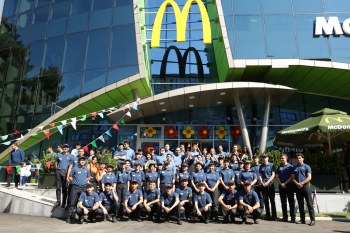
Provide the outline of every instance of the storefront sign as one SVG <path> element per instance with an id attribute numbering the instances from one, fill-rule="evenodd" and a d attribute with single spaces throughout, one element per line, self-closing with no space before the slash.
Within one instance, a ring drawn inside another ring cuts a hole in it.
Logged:
<path id="1" fill-rule="evenodd" d="M 315 34 L 316 35 L 341 35 L 345 34 L 350 35 L 350 18 L 345 20 L 342 24 L 339 21 L 338 17 L 329 17 L 327 22 L 326 17 L 316 17 Z"/>

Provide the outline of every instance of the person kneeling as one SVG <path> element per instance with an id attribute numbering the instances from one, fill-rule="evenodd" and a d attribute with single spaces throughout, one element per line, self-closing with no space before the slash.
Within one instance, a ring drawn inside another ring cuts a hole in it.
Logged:
<path id="1" fill-rule="evenodd" d="M 259 223 L 257 219 L 261 215 L 262 211 L 260 207 L 260 203 L 259 198 L 256 192 L 252 190 L 251 189 L 251 182 L 247 180 L 244 183 L 244 190 L 241 190 L 239 194 L 239 203 L 238 212 L 240 213 L 242 220 L 242 224 L 246 224 L 247 214 L 251 214 L 255 224 Z"/>
<path id="2" fill-rule="evenodd" d="M 143 202 L 143 198 L 141 190 L 138 189 L 138 185 L 137 181 L 133 180 L 135 181 L 131 181 L 131 189 L 128 191 L 127 191 L 124 203 L 125 213 L 129 216 L 129 220 L 132 216 L 135 216 L 137 221 L 140 222 L 141 222 L 140 215 L 140 213 L 143 207 L 142 202 Z"/>
<path id="3" fill-rule="evenodd" d="M 159 189 L 156 189 L 156 182 L 154 181 L 149 181 L 149 188 L 144 194 L 144 206 L 145 212 L 149 214 L 148 220 L 149 219 L 151 222 L 153 219 L 153 215 L 156 214 L 156 222 L 159 222 L 160 208 L 160 193 Z"/>
<path id="4" fill-rule="evenodd" d="M 166 185 L 166 192 L 162 194 L 161 201 L 161 213 L 163 214 L 165 221 L 169 222 L 170 215 L 176 211 L 177 209 L 177 223 L 178 225 L 182 225 L 181 219 L 180 217 L 181 211 L 180 213 L 179 197 L 177 193 L 175 192 L 173 192 L 173 186 L 171 185 Z"/>
<path id="5" fill-rule="evenodd" d="M 81 194 L 79 198 L 77 207 L 76 212 L 79 217 L 79 222 L 81 225 L 84 221 L 84 218 L 86 215 L 92 224 L 97 214 L 97 210 L 99 207 L 99 197 L 97 193 L 93 191 L 95 189 L 94 188 L 91 184 L 87 184 L 86 187 L 86 191 Z"/>
<path id="6" fill-rule="evenodd" d="M 107 215 L 112 213 L 113 217 L 112 218 L 112 222 L 114 223 L 118 222 L 116 217 L 119 212 L 120 204 L 118 201 L 118 197 L 116 192 L 113 190 L 112 185 L 109 181 L 104 184 L 105 191 L 101 192 L 99 196 L 100 204 L 99 203 L 100 208 L 98 210 L 98 214 L 102 216 L 103 216 L 103 221 L 107 221 L 106 220 Z"/>
<path id="7" fill-rule="evenodd" d="M 197 216 L 199 217 L 201 221 L 204 221 L 207 225 L 209 222 L 208 216 L 209 217 L 211 212 L 212 200 L 210 196 L 207 192 L 203 191 L 205 190 L 205 185 L 203 182 L 198 184 L 199 193 L 196 194 L 194 198 L 194 204 Z"/>
<path id="8" fill-rule="evenodd" d="M 224 190 L 218 200 L 218 201 L 222 206 L 222 211 L 224 218 L 223 223 L 228 223 L 229 221 L 229 217 L 231 217 L 231 222 L 235 222 L 235 216 L 237 212 L 238 200 L 239 196 L 238 198 L 239 193 L 235 189 L 235 182 L 231 180 L 228 184 L 228 190 Z"/>

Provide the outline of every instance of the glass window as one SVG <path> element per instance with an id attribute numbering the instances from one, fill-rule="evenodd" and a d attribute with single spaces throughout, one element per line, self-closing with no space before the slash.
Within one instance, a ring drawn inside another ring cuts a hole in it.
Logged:
<path id="1" fill-rule="evenodd" d="M 9 115 L 13 115 L 16 109 L 16 106 L 15 108 L 18 98 L 18 93 L 20 85 L 19 81 L 14 83 L 5 84 L 4 87 L 4 92 L 1 105 L 0 106 L 0 115 L 3 116 Z"/>
<path id="2" fill-rule="evenodd" d="M 123 3 L 124 1 L 120 1 L 116 1 L 117 5 L 114 9 L 113 21 L 113 25 L 117 25 L 133 23 L 134 21 L 134 17 L 133 6 L 132 4 L 122 5 L 118 2 L 122 2 Z M 128 2 L 128 1 L 126 1 L 124 2 Z M 130 3 L 130 0 L 129 2 Z"/>
<path id="3" fill-rule="evenodd" d="M 39 78 L 35 78 L 31 79 L 26 79 L 22 80 L 19 94 L 19 98 L 17 108 L 17 113 L 20 114 L 26 113 L 25 114 L 34 112 L 34 106 L 35 102 L 38 79 Z"/>
<path id="4" fill-rule="evenodd" d="M 23 64 L 25 59 L 26 50 L 22 47 L 19 47 L 15 48 L 15 47 L 11 49 L 11 52 L 9 64 L 7 74 L 6 80 L 7 82 L 11 81 L 18 80 L 21 78 L 23 68 Z"/>
<path id="5" fill-rule="evenodd" d="M 301 15 L 295 15 L 295 21 L 298 41 L 299 53 L 300 58 L 307 59 L 329 59 L 330 57 L 328 42 L 328 38 L 323 36 L 314 36 L 314 24 L 316 17 L 321 15 L 307 14 Z"/>
<path id="6" fill-rule="evenodd" d="M 347 12 L 349 8 L 349 1 L 347 0 L 324 0 L 324 11 L 327 12 Z"/>
<path id="7" fill-rule="evenodd" d="M 90 8 L 90 1 L 82 0 L 72 0 L 70 14 L 70 16 L 68 20 L 67 33 L 69 33 L 88 30 L 87 29 L 89 12 Z"/>
<path id="8" fill-rule="evenodd" d="M 39 125 L 43 123 L 42 122 L 49 118 L 51 115 L 51 113 L 41 113 L 37 114 L 34 114 L 33 118 L 33 122 L 32 124 L 34 127 Z"/>
<path id="9" fill-rule="evenodd" d="M 38 112 L 46 112 L 53 111 L 53 105 L 56 101 L 58 88 L 57 89 L 58 84 L 58 80 L 59 76 L 57 75 L 54 75 L 50 76 L 40 77 L 39 80 L 37 90 L 38 88 L 37 94 L 35 111 Z"/>
<path id="10" fill-rule="evenodd" d="M 323 12 L 322 0 L 306 0 L 308 1 L 302 0 L 293 0 L 294 10 L 295 13 L 319 13 Z"/>
<path id="11" fill-rule="evenodd" d="M 268 52 L 267 57 L 272 59 L 277 58 L 297 58 L 298 56 L 296 48 L 293 17 L 292 15 L 281 15 L 275 16 L 274 14 L 269 16 L 265 16 L 266 39 L 267 41 L 267 50 Z"/>
<path id="12" fill-rule="evenodd" d="M 9 60 L 10 50 L 4 50 L 0 51 L 0 83 L 3 83 L 5 80 L 6 75 L 7 71 L 7 68 Z M 1 97 L 0 100 L 1 102 Z"/>
<path id="13" fill-rule="evenodd" d="M 134 75 L 138 73 L 139 72 L 138 67 L 139 66 L 126 66 L 128 67 L 113 68 L 109 69 L 108 72 L 107 85 L 108 85 L 126 78 Z"/>
<path id="14" fill-rule="evenodd" d="M 77 73 L 64 74 L 59 77 L 58 93 L 57 102 L 57 106 L 56 111 L 57 113 L 57 108 L 60 110 L 65 107 L 72 103 L 79 98 L 81 82 L 81 73 L 79 72 Z"/>
<path id="15" fill-rule="evenodd" d="M 100 10 L 92 11 L 90 14 L 89 28 L 90 30 L 93 29 L 106 27 L 110 26 L 111 22 L 112 13 L 112 9 L 102 9 L 104 10 Z M 119 15 L 118 17 L 120 17 Z"/>
<path id="16" fill-rule="evenodd" d="M 34 10 L 32 20 L 32 25 L 30 31 L 29 41 L 32 41 L 45 38 L 47 19 L 48 21 L 49 7 L 50 6 L 46 6 L 46 7 L 39 8 Z"/>
<path id="17" fill-rule="evenodd" d="M 349 37 L 345 35 L 337 36 L 330 35 L 329 37 L 330 45 L 331 50 L 332 58 L 350 58 L 350 48 Z M 327 20 L 329 16 L 337 16 L 339 20 L 339 22 L 343 22 L 348 18 L 350 18 L 350 14 L 330 14 L 326 16 Z"/>
<path id="18" fill-rule="evenodd" d="M 28 34 L 31 23 L 32 11 L 28 12 L 18 15 L 16 24 L 17 26 L 16 34 L 18 34 L 17 37 L 18 37 L 16 42 L 20 45 L 26 44 L 28 40 Z"/>
<path id="19" fill-rule="evenodd" d="M 6 0 L 4 4 L 4 8 L 3 10 L 2 17 L 8 17 L 16 14 L 17 10 L 17 6 L 18 0 Z"/>
<path id="20" fill-rule="evenodd" d="M 237 0 L 233 1 L 233 6 L 234 14 L 262 14 L 262 11 L 261 0 L 252 0 L 248 1 L 244 0 Z"/>
<path id="21" fill-rule="evenodd" d="M 277 14 L 292 13 L 291 0 L 263 0 L 264 15 L 265 14 Z"/>
<path id="22" fill-rule="evenodd" d="M 15 30 L 15 26 L 13 23 L 13 18 L 9 18 L 11 19 L 3 19 L 1 23 L 0 34 L 1 41 L 0 45 L 0 49 L 7 48 L 11 47 L 13 44 L 14 38 L 13 40 L 13 35 Z"/>
<path id="23" fill-rule="evenodd" d="M 113 0 L 92 0 L 92 11 L 102 10 L 105 9 L 112 8 L 113 4 Z"/>
<path id="24" fill-rule="evenodd" d="M 221 2 L 224 15 L 225 16 L 232 15 L 233 13 L 233 5 L 234 1 L 230 0 L 222 0 Z M 239 10 L 239 5 L 237 7 Z"/>
<path id="25" fill-rule="evenodd" d="M 86 34 L 87 33 L 84 32 L 80 33 L 74 34 L 66 36 L 66 40 L 64 50 L 63 62 L 62 71 L 65 72 L 78 71 L 82 70 L 83 61 L 84 57 L 86 40 Z"/>
<path id="26" fill-rule="evenodd" d="M 263 24 L 261 16 L 234 16 L 235 25 L 236 44 L 239 45 L 235 47 L 236 51 L 235 57 L 240 59 L 249 58 L 251 59 L 256 58 L 266 58 L 266 54 L 264 36 L 264 31 Z"/>
<path id="27" fill-rule="evenodd" d="M 35 6 L 35 1 L 37 0 L 20 0 L 19 7 L 19 13 L 25 12 L 25 11 L 33 9 Z"/>
<path id="28" fill-rule="evenodd" d="M 50 4 L 52 0 L 37 0 L 37 6 L 36 4 L 37 7 L 40 6 L 46 5 Z"/>
<path id="29" fill-rule="evenodd" d="M 43 52 L 43 44 L 44 42 L 42 40 L 40 41 L 29 43 L 26 50 L 26 55 L 23 78 L 24 77 L 29 78 L 32 78 L 36 76 L 39 76 L 41 68 Z"/>
<path id="30" fill-rule="evenodd" d="M 43 65 L 42 75 L 46 75 L 55 74 L 59 73 L 61 65 L 63 53 L 64 42 L 64 38 L 63 36 L 61 37 L 57 37 L 46 40 L 45 43 Z"/>
<path id="31" fill-rule="evenodd" d="M 54 4 L 51 5 L 50 19 L 48 25 L 47 37 L 50 37 L 58 35 L 64 34 L 66 30 L 66 25 L 67 17 L 69 13 L 70 2 L 68 1 L 63 1 L 65 2 L 61 2 Z"/>
<path id="32" fill-rule="evenodd" d="M 88 37 L 87 49 L 86 50 L 85 69 L 104 68 L 105 68 L 107 64 L 108 54 L 109 36 L 110 32 L 110 28 L 105 28 L 107 29 L 102 29 L 98 30 L 90 31 Z M 127 36 L 124 33 L 125 37 Z M 127 46 L 124 47 L 127 48 Z"/>
<path id="33" fill-rule="evenodd" d="M 81 93 L 81 97 L 86 95 L 92 92 L 105 86 L 106 80 L 106 70 L 97 70 L 93 71 L 85 72 L 83 75 Z"/>
<path id="34" fill-rule="evenodd" d="M 13 117 L 3 117 L 1 118 L 0 119 L 0 133 L 1 135 L 5 135 L 13 133 L 13 126 L 14 122 Z"/>

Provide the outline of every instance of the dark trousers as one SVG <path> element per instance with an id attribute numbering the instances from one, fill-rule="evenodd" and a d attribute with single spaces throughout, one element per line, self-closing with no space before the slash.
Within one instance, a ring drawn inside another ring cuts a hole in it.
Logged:
<path id="1" fill-rule="evenodd" d="M 348 182 L 347 180 L 348 183 L 348 186 L 346 186 L 350 188 L 350 167 L 346 167 L 346 173 L 348 178 Z"/>
<path id="2" fill-rule="evenodd" d="M 286 188 L 281 188 L 283 187 L 279 186 L 279 192 L 281 203 L 282 211 L 283 215 L 283 219 L 288 219 L 287 206 L 287 199 L 288 201 L 290 213 L 290 216 L 292 220 L 295 220 L 295 212 L 294 193 L 294 188 L 292 183 L 288 183 L 290 184 L 287 184 Z"/>
<path id="3" fill-rule="evenodd" d="M 212 208 L 210 207 L 208 207 L 208 211 L 204 211 L 204 207 L 200 207 L 202 208 L 198 208 L 202 215 L 203 216 L 199 218 L 203 218 L 204 221 L 206 221 L 210 215 L 212 210 Z M 197 216 L 197 211 L 196 214 Z"/>
<path id="4" fill-rule="evenodd" d="M 113 216 L 117 216 L 119 212 L 120 207 L 120 203 L 119 202 L 115 202 L 111 205 L 103 205 L 106 210 L 107 210 L 108 214 L 113 214 Z M 98 208 L 97 210 L 97 214 L 101 216 L 104 216 L 104 212 L 103 212 L 102 208 Z"/>
<path id="5" fill-rule="evenodd" d="M 166 213 L 166 212 L 162 207 L 161 212 L 162 214 L 165 219 L 169 219 L 171 215 L 176 213 L 177 215 L 177 220 L 180 221 L 181 219 L 181 214 L 180 205 L 176 205 L 178 206 L 174 208 L 168 213 Z M 168 206 L 165 207 L 171 208 L 174 205 L 172 204 Z"/>
<path id="6" fill-rule="evenodd" d="M 189 218 L 191 213 L 193 210 L 193 204 L 191 200 L 190 202 L 186 202 L 183 207 L 185 208 L 185 210 L 181 210 L 181 206 L 180 209 L 180 215 L 186 214 L 184 215 L 186 216 L 184 217 Z"/>
<path id="7" fill-rule="evenodd" d="M 76 185 L 71 185 L 70 202 L 69 201 L 68 212 L 68 218 L 72 218 L 71 217 L 73 213 L 75 208 L 76 208 L 77 202 L 82 192 L 84 192 L 86 190 L 85 185 L 80 185 L 82 186 Z"/>
<path id="8" fill-rule="evenodd" d="M 242 185 L 236 185 L 235 190 L 237 190 L 237 192 L 239 192 L 244 189 Z"/>
<path id="9" fill-rule="evenodd" d="M 12 163 L 8 166 L 12 166 L 10 170 L 10 172 L 11 173 L 7 174 L 7 186 L 10 186 L 11 181 L 12 183 L 13 176 L 16 176 L 14 177 L 15 187 L 18 187 L 19 182 L 20 178 L 20 177 L 19 173 L 18 175 L 15 167 L 20 165 L 20 163 Z"/>
<path id="10" fill-rule="evenodd" d="M 153 217 L 154 214 L 156 214 L 156 219 L 159 220 L 160 216 L 160 210 L 161 206 L 160 202 L 156 202 L 158 203 L 151 204 L 149 207 L 151 208 L 151 212 L 147 212 L 145 208 L 144 207 L 144 212 L 147 214 L 149 214 L 149 216 Z"/>
<path id="11" fill-rule="evenodd" d="M 237 209 L 232 209 L 227 211 L 223 206 L 222 208 L 222 212 L 224 219 L 228 220 L 228 217 L 231 216 L 231 220 L 234 219 L 234 218 L 237 213 Z"/>
<path id="12" fill-rule="evenodd" d="M 307 205 L 311 221 L 315 221 L 315 217 L 314 212 L 313 203 L 312 201 L 310 188 L 308 184 L 304 184 L 302 188 L 300 189 L 296 187 L 295 188 L 296 195 L 299 207 L 300 216 L 300 220 L 305 221 L 304 199 L 305 198 Z"/>
<path id="13" fill-rule="evenodd" d="M 143 209 L 143 205 L 142 204 L 138 204 L 140 205 L 137 205 L 136 209 L 131 212 L 132 213 L 127 213 L 126 209 L 124 207 L 124 214 L 128 215 L 130 218 L 135 217 L 137 219 L 141 218 L 140 217 L 141 210 Z M 129 209 L 133 208 L 131 207 L 133 206 L 129 206 Z"/>
<path id="14" fill-rule="evenodd" d="M 61 202 L 61 193 L 63 194 L 63 198 L 62 205 L 64 205 L 66 204 L 67 196 L 67 190 L 66 177 L 67 171 L 65 170 L 57 170 L 56 173 L 56 198 L 58 202 Z"/>
<path id="15" fill-rule="evenodd" d="M 212 211 L 213 217 L 217 218 L 218 216 L 218 210 L 219 208 L 218 199 L 220 195 L 219 189 L 217 188 L 212 192 L 208 191 L 209 194 L 212 200 Z"/>
<path id="16" fill-rule="evenodd" d="M 127 190 L 127 184 L 124 184 L 121 183 L 117 184 L 117 194 L 119 202 L 124 203 Z"/>
<path id="17" fill-rule="evenodd" d="M 265 187 L 261 187 L 263 198 L 264 203 L 265 205 L 266 217 L 271 218 L 270 209 L 269 200 L 271 204 L 272 219 L 273 217 L 274 219 L 277 217 L 276 213 L 275 194 L 275 189 L 274 184 L 275 183 L 271 182 Z"/>
<path id="18" fill-rule="evenodd" d="M 260 202 L 260 208 L 264 209 L 265 206 L 263 193 L 262 188 L 263 188 L 260 183 L 256 183 L 258 184 L 254 185 L 253 189 L 257 194 L 259 198 Z M 243 188 L 243 186 L 241 190 L 245 189 Z"/>
<path id="19" fill-rule="evenodd" d="M 240 205 L 238 208 L 238 213 L 241 215 L 242 221 L 246 221 L 246 214 L 247 216 L 246 212 L 248 209 L 249 208 Z M 255 220 L 259 218 L 263 210 L 262 208 L 258 208 L 254 210 L 253 209 L 252 216 L 253 220 Z"/>
<path id="20" fill-rule="evenodd" d="M 91 208 L 87 208 L 89 212 L 88 211 L 88 215 L 87 215 L 89 219 L 93 219 L 97 216 L 98 212 L 98 209 L 94 210 Z M 81 218 L 83 215 L 84 217 L 84 210 L 82 208 L 78 207 L 76 210 L 77 215 Z"/>

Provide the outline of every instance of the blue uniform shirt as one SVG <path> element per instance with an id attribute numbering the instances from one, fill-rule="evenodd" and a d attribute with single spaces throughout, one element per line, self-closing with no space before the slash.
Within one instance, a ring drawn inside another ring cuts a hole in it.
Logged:
<path id="1" fill-rule="evenodd" d="M 192 179 L 194 183 L 202 182 L 206 180 L 206 178 L 205 174 L 202 170 L 199 172 L 195 171 L 191 173 L 190 178 L 191 181 Z"/>
<path id="2" fill-rule="evenodd" d="M 158 176 L 160 180 L 160 183 L 164 183 L 171 184 L 173 183 L 173 179 L 175 179 L 175 175 L 173 171 L 167 170 L 162 170 L 158 172 L 160 173 L 159 174 Z"/>
<path id="3" fill-rule="evenodd" d="M 72 160 L 73 160 L 72 155 L 67 153 L 68 154 L 64 155 L 60 153 L 58 153 L 56 158 L 55 161 L 56 163 L 57 161 L 57 170 L 67 170 L 69 165 L 71 164 Z"/>
<path id="4" fill-rule="evenodd" d="M 296 165 L 294 168 L 293 174 L 295 175 L 295 179 L 297 182 L 301 182 L 305 180 L 307 176 L 307 174 L 312 172 L 310 166 L 306 164 L 303 163 L 302 165 Z"/>
<path id="5" fill-rule="evenodd" d="M 167 193 L 163 193 L 161 197 L 161 202 L 163 202 L 165 207 L 170 207 L 175 203 L 176 199 L 179 195 L 175 192 L 171 192 L 173 193 L 169 196 Z"/>
<path id="6" fill-rule="evenodd" d="M 179 200 L 182 201 L 187 200 L 191 195 L 192 197 L 192 189 L 188 187 L 187 186 L 184 190 L 181 186 L 181 188 L 177 188 L 176 191 L 176 192 L 179 196 Z"/>
<path id="7" fill-rule="evenodd" d="M 118 156 L 121 157 L 126 156 L 127 159 L 127 154 L 125 150 L 119 151 L 120 150 L 116 151 L 115 150 L 114 156 Z M 120 159 L 118 160 L 118 164 L 123 161 L 125 161 Z"/>
<path id="8" fill-rule="evenodd" d="M 234 177 L 235 184 L 236 186 L 240 185 L 240 175 L 242 171 L 243 170 L 237 169 L 233 171 L 234 175 L 235 179 Z"/>
<path id="9" fill-rule="evenodd" d="M 87 182 L 86 181 L 87 178 L 90 177 L 90 173 L 88 169 L 86 167 L 82 167 L 78 166 L 73 168 L 72 169 L 70 173 L 70 177 L 74 177 L 73 178 L 72 184 L 75 185 L 86 185 Z"/>
<path id="10" fill-rule="evenodd" d="M 142 193 L 141 190 L 137 189 L 136 189 L 135 193 L 134 193 L 130 190 L 126 192 L 125 200 L 129 201 L 128 202 L 128 206 L 131 207 L 135 205 L 140 199 L 142 197 Z"/>
<path id="11" fill-rule="evenodd" d="M 79 157 L 75 156 L 72 156 L 71 154 L 72 159 L 71 160 L 71 165 L 72 163 L 73 167 L 77 167 L 79 164 L 79 160 L 78 162 Z M 87 163 L 88 165 L 87 161 L 84 165 L 84 167 L 87 167 Z"/>
<path id="12" fill-rule="evenodd" d="M 210 171 L 206 173 L 206 181 L 208 185 L 208 186 L 212 188 L 217 182 L 218 181 L 220 180 L 220 175 L 214 171 L 212 172 L 210 172 Z"/>
<path id="13" fill-rule="evenodd" d="M 130 149 L 124 149 L 124 150 L 126 154 L 126 159 L 129 159 L 130 161 L 134 159 L 135 159 L 135 153 L 133 149 L 129 148 Z"/>
<path id="14" fill-rule="evenodd" d="M 119 183 L 126 184 L 129 180 L 129 174 L 126 170 L 124 171 L 117 171 L 116 176 L 116 182 Z"/>
<path id="15" fill-rule="evenodd" d="M 235 205 L 235 201 L 237 200 L 238 202 L 239 196 L 239 192 L 236 191 L 238 190 L 234 190 L 231 194 L 229 190 L 224 190 L 221 195 L 224 198 L 222 199 L 225 204 L 228 205 L 232 206 Z"/>
<path id="16" fill-rule="evenodd" d="M 274 173 L 276 169 L 275 168 L 274 164 L 273 164 L 269 162 L 267 165 L 263 164 L 260 167 L 259 172 L 261 175 L 261 177 L 263 181 L 266 180 L 270 179 L 270 176 L 271 178 L 273 171 Z"/>
<path id="17" fill-rule="evenodd" d="M 227 153 L 223 151 L 221 152 L 217 152 L 216 157 L 217 155 L 217 159 L 219 156 L 223 156 L 225 159 L 227 157 Z"/>
<path id="18" fill-rule="evenodd" d="M 257 179 L 260 175 L 260 170 L 261 164 L 255 164 L 251 166 L 250 171 L 251 171 L 256 173 Z"/>
<path id="19" fill-rule="evenodd" d="M 164 154 L 167 156 L 169 154 L 171 154 L 173 158 L 174 154 L 172 151 L 168 150 L 167 152 L 166 150 Z"/>
<path id="20" fill-rule="evenodd" d="M 182 182 L 182 179 L 186 178 L 188 181 L 190 177 L 190 173 L 189 172 L 183 173 L 185 172 L 179 172 L 178 174 L 179 182 L 180 186 Z"/>
<path id="21" fill-rule="evenodd" d="M 129 179 L 130 177 L 130 181 L 138 181 L 136 182 L 140 185 L 145 179 L 145 176 L 143 171 L 135 172 L 137 171 L 132 171 L 130 174 Z"/>
<path id="22" fill-rule="evenodd" d="M 158 177 L 158 172 L 154 171 L 155 172 L 147 172 L 145 175 L 145 179 L 147 182 L 152 181 L 157 181 Z"/>
<path id="23" fill-rule="evenodd" d="M 240 178 L 240 181 L 244 182 L 248 180 L 248 181 L 252 182 L 253 180 L 257 179 L 257 177 L 255 173 L 255 172 L 243 170 L 240 175 L 239 180 Z"/>
<path id="24" fill-rule="evenodd" d="M 145 198 L 143 199 L 148 201 L 146 202 L 151 202 L 155 200 L 159 197 L 160 197 L 160 190 L 155 188 L 152 193 L 150 190 L 149 190 L 145 192 L 143 197 Z"/>
<path id="25" fill-rule="evenodd" d="M 285 183 L 291 176 L 293 174 L 293 170 L 294 170 L 292 165 L 288 163 L 284 166 L 282 164 L 277 168 L 276 173 L 277 174 L 279 175 L 279 180 L 280 178 L 281 183 Z"/>
<path id="26" fill-rule="evenodd" d="M 137 160 L 133 160 L 131 161 L 131 165 L 134 169 L 135 168 L 135 164 L 136 162 L 140 163 L 140 166 L 143 167 L 144 165 L 144 161 L 140 158 Z"/>
<path id="27" fill-rule="evenodd" d="M 101 192 L 99 196 L 99 200 L 103 203 L 101 204 L 105 206 L 109 205 L 113 205 L 114 201 L 115 202 L 113 193 L 115 193 L 115 195 L 117 195 L 112 189 L 108 195 L 107 191 Z"/>
<path id="28" fill-rule="evenodd" d="M 180 154 L 176 155 L 175 153 L 173 156 L 173 160 L 175 165 L 181 165 L 182 163 L 182 155 Z M 177 169 L 178 171 L 178 168 Z"/>
<path id="29" fill-rule="evenodd" d="M 241 190 L 239 194 L 239 199 L 240 201 L 243 200 L 243 202 L 251 206 L 252 208 L 258 201 L 259 203 L 259 198 L 256 192 L 252 190 L 251 190 L 249 194 L 247 194 L 245 190 Z"/>
<path id="30" fill-rule="evenodd" d="M 216 171 L 219 175 L 220 173 L 223 168 L 223 166 L 218 166 L 218 165 L 214 167 L 215 173 Z"/>
<path id="31" fill-rule="evenodd" d="M 207 204 L 212 203 L 212 200 L 210 196 L 207 192 L 204 191 L 203 194 L 199 193 L 196 194 L 194 198 L 194 202 L 197 202 L 198 206 L 198 208 L 201 208 L 206 206 Z"/>
<path id="32" fill-rule="evenodd" d="M 108 174 L 110 173 L 106 173 L 103 177 L 101 181 L 102 183 L 106 183 L 107 181 L 111 183 L 113 187 L 114 183 L 115 183 L 117 182 L 115 174 L 112 173 Z"/>
<path id="33" fill-rule="evenodd" d="M 238 163 L 237 162 L 235 163 L 230 163 L 230 166 L 229 166 L 232 170 L 236 170 L 238 167 Z"/>
<path id="34" fill-rule="evenodd" d="M 99 197 L 97 193 L 93 191 L 90 195 L 89 195 L 86 190 L 85 192 L 82 192 L 79 198 L 79 202 L 82 202 L 82 205 L 87 208 L 92 208 L 96 202 L 99 202 Z"/>
<path id="35" fill-rule="evenodd" d="M 228 169 L 223 168 L 220 173 L 220 175 L 224 183 L 226 184 L 234 178 L 234 175 L 233 170 L 228 168 Z"/>
<path id="36" fill-rule="evenodd" d="M 24 151 L 19 148 L 16 151 L 14 150 L 11 151 L 9 159 L 8 164 L 15 163 L 19 163 L 24 161 L 25 159 L 24 160 L 25 154 L 24 156 Z"/>
<path id="37" fill-rule="evenodd" d="M 157 155 L 156 158 L 156 163 L 159 164 L 157 163 L 162 163 L 163 164 L 165 160 L 166 162 L 166 158 L 165 154 L 163 155 Z"/>

